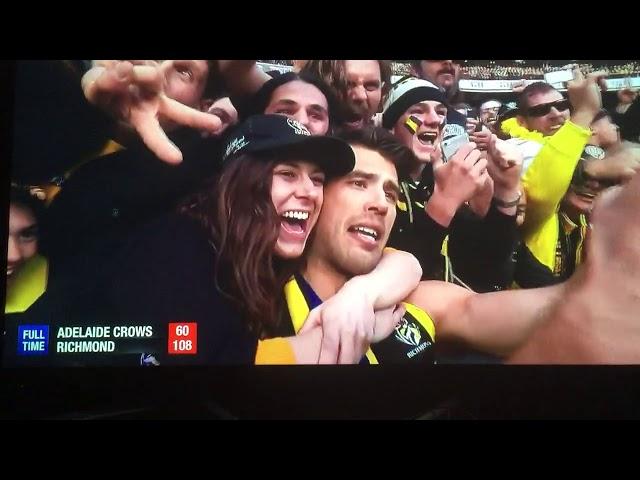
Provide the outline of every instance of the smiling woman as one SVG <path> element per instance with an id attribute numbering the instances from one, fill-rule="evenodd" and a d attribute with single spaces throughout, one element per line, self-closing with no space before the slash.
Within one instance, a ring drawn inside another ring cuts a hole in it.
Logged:
<path id="1" fill-rule="evenodd" d="M 216 283 L 235 303 L 252 330 L 259 336 L 273 331 L 276 321 L 276 305 L 282 286 L 290 274 L 286 268 L 287 262 L 298 258 L 302 255 L 307 239 L 317 220 L 322 204 L 322 193 L 325 176 L 344 174 L 351 169 L 354 161 L 353 153 L 347 144 L 334 138 L 311 136 L 308 130 L 295 120 L 279 115 L 258 115 L 249 118 L 235 133 L 228 143 L 223 172 L 215 182 L 187 201 L 183 211 L 198 220 L 205 228 L 212 243 L 216 248 Z"/>
<path id="2" fill-rule="evenodd" d="M 282 258 L 297 258 L 302 254 L 309 234 L 316 222 L 323 199 L 323 186 L 325 178 L 324 172 L 315 164 L 303 161 L 290 160 L 284 163 L 282 159 L 273 167 L 272 174 L 271 197 L 275 208 L 280 218 L 280 229 L 274 252 Z"/>

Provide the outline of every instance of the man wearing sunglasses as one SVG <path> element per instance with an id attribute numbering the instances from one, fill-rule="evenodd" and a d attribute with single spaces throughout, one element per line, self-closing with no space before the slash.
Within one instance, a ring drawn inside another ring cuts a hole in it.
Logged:
<path id="1" fill-rule="evenodd" d="M 581 253 L 587 230 L 587 223 L 585 215 L 591 208 L 569 209 L 560 207 L 574 176 L 574 172 L 592 135 L 590 128 L 601 107 L 602 102 L 598 82 L 602 85 L 603 72 L 594 72 L 585 78 L 576 68 L 573 81 L 568 82 L 568 100 L 548 84 L 537 82 L 526 87 L 518 100 L 518 122 L 529 131 L 536 131 L 543 134 L 538 151 L 526 169 L 521 181 L 527 197 L 527 209 L 522 229 L 523 247 L 518 255 L 518 265 L 516 269 L 516 281 L 521 286 L 530 287 L 547 285 L 569 278 L 581 260 Z M 517 273 L 523 268 L 527 272 L 524 276 Z M 596 194 L 590 190 L 591 200 Z"/>
<path id="2" fill-rule="evenodd" d="M 519 98 L 518 107 L 520 112 L 519 119 L 521 124 L 531 131 L 535 130 L 540 132 L 547 137 L 557 132 L 570 117 L 570 112 L 571 104 L 569 100 L 564 98 L 561 93 L 556 90 L 549 84 L 542 82 L 536 82 L 525 88 Z"/>
<path id="3" fill-rule="evenodd" d="M 561 93 L 545 82 L 533 82 L 522 90 L 519 96 L 515 115 L 521 131 L 510 131 L 509 133 L 512 137 L 508 142 L 516 146 L 523 155 L 523 174 L 527 171 L 533 160 L 538 154 L 544 143 L 540 137 L 551 137 L 560 129 L 570 117 L 571 102 L 564 98 Z"/>

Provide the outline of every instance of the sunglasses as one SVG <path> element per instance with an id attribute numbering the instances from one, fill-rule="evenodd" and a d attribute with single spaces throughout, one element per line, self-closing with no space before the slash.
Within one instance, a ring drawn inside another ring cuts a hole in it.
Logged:
<path id="1" fill-rule="evenodd" d="M 531 107 L 526 110 L 526 116 L 537 117 L 541 117 L 546 115 L 550 113 L 553 106 L 559 111 L 563 111 L 571 108 L 571 102 L 567 99 L 563 99 L 553 102 L 541 104 Z"/>

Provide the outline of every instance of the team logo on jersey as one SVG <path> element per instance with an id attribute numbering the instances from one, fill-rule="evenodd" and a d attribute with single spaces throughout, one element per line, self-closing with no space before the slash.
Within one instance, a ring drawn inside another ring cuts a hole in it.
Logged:
<path id="1" fill-rule="evenodd" d="M 408 322 L 404 317 L 395 329 L 395 338 L 400 341 L 408 345 L 415 346 L 419 346 L 421 339 L 421 334 L 419 329 L 417 325 L 413 323 Z"/>

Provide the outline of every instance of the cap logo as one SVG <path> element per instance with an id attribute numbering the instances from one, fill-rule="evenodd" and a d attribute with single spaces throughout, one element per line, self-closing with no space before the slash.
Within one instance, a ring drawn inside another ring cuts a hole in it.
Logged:
<path id="1" fill-rule="evenodd" d="M 244 136 L 238 137 L 231 141 L 227 146 L 225 154 L 225 158 L 236 153 L 250 143 L 245 140 Z"/>
<path id="2" fill-rule="evenodd" d="M 310 132 L 300 123 L 296 120 L 289 118 L 287 118 L 287 124 L 294 130 L 297 135 L 302 135 L 311 136 Z"/>

